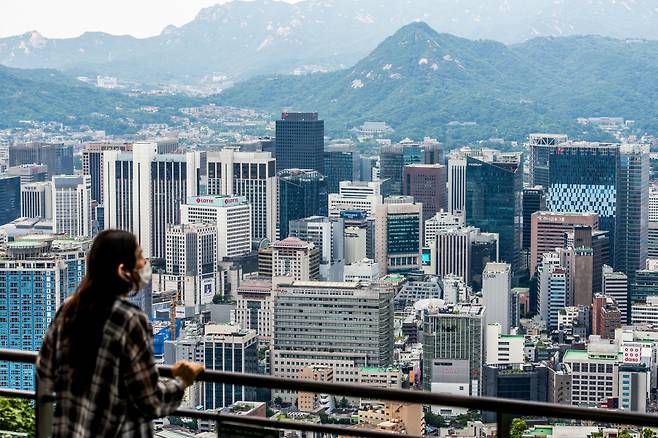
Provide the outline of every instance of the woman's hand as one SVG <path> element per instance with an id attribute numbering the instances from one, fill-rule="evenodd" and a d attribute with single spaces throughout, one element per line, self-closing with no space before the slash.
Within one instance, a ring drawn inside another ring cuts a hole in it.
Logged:
<path id="1" fill-rule="evenodd" d="M 176 362 L 172 369 L 173 376 L 178 378 L 184 383 L 186 387 L 191 386 L 198 375 L 204 370 L 204 366 L 200 364 L 184 360 Z"/>

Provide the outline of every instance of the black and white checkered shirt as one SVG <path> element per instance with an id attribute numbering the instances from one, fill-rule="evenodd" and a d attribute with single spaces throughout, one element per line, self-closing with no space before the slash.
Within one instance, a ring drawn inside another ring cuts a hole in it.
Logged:
<path id="1" fill-rule="evenodd" d="M 46 391 L 55 393 L 55 405 L 52 437 L 73 437 L 77 438 L 98 437 L 153 437 L 153 432 L 150 420 L 171 414 L 179 407 L 184 391 L 184 385 L 179 379 L 161 380 L 154 362 L 152 342 L 152 329 L 146 315 L 136 306 L 122 297 L 116 300 L 104 328 L 90 387 L 84 397 L 76 396 L 72 390 L 62 340 L 63 312 L 59 312 L 50 325 L 43 342 L 37 363 L 37 374 Z"/>

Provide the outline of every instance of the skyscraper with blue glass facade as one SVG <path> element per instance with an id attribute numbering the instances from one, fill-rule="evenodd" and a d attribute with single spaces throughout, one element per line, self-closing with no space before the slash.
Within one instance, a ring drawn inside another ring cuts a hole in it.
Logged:
<path id="1" fill-rule="evenodd" d="M 649 145 L 620 145 L 620 154 L 617 181 L 617 195 L 615 237 L 615 254 L 614 264 L 615 270 L 623 272 L 627 275 L 629 283 L 633 285 L 637 271 L 645 268 L 648 251 L 649 181 Z"/>
<path id="2" fill-rule="evenodd" d="M 289 221 L 312 216 L 327 216 L 328 212 L 328 199 L 326 179 L 323 175 L 316 171 L 303 169 L 287 169 L 278 173 L 279 179 L 279 235 L 280 239 L 288 238 L 289 226 Z"/>
<path id="3" fill-rule="evenodd" d="M 615 229 L 615 217 L 617 206 L 617 178 L 619 158 L 619 145 L 612 144 L 581 142 L 566 142 L 554 146 L 549 150 L 548 165 L 548 184 L 546 192 L 546 206 L 549 211 L 560 212 L 593 212 L 599 214 L 599 229 L 610 233 L 611 253 L 614 254 Z"/>
<path id="4" fill-rule="evenodd" d="M 16 219 L 21 216 L 21 199 L 20 176 L 0 175 L 0 225 L 6 224 Z"/>
<path id="5" fill-rule="evenodd" d="M 26 238 L 7 243 L 5 250 L 0 254 L 0 348 L 38 351 L 47 328 L 57 309 L 66 298 L 74 292 L 85 273 L 85 256 L 91 241 L 82 239 L 54 240 L 50 235 L 37 238 Z M 34 370 L 32 365 L 6 362 L 0 362 L 0 386 L 26 390 L 34 388 L 33 376 Z"/>
<path id="6" fill-rule="evenodd" d="M 523 166 L 522 155 L 518 153 L 496 153 L 476 158 L 472 157 L 466 157 L 466 195 L 465 202 L 466 224 L 480 229 L 484 232 L 499 234 L 499 253 L 500 261 L 512 264 L 512 269 L 518 276 L 520 265 L 520 255 L 522 239 L 522 210 Z"/>

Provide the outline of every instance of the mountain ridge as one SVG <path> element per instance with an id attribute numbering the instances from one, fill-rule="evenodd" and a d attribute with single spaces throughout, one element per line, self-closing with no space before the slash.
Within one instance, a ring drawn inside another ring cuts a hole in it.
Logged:
<path id="1" fill-rule="evenodd" d="M 568 37 L 540 39 L 512 46 L 486 40 L 474 41 L 435 31 L 425 23 L 410 23 L 385 40 L 367 56 L 348 69 L 302 76 L 271 75 L 254 78 L 238 84 L 213 97 L 216 103 L 271 110 L 313 108 L 323 113 L 329 131 L 337 132 L 370 120 L 384 120 L 405 136 L 435 135 L 441 138 L 453 137 L 468 141 L 501 136 L 518 141 L 533 131 L 556 130 L 578 135 L 585 129 L 576 123 L 576 117 L 619 116 L 637 120 L 640 127 L 658 129 L 655 118 L 658 114 L 654 99 L 658 94 L 658 81 L 653 73 L 658 65 L 658 42 L 628 42 L 602 37 Z M 460 127 L 463 122 L 471 124 L 470 128 Z"/>
<path id="2" fill-rule="evenodd" d="M 76 38 L 48 39 L 35 32 L 0 39 L 0 64 L 22 68 L 57 68 L 74 74 L 91 71 L 101 74 L 111 74 L 130 80 L 195 82 L 209 76 L 221 75 L 241 79 L 262 74 L 338 69 L 355 63 L 375 48 L 379 42 L 405 24 L 415 20 L 426 21 L 442 31 L 471 39 L 479 38 L 499 40 L 505 43 L 524 41 L 536 36 L 602 33 L 619 38 L 641 38 L 658 39 L 658 12 L 651 0 L 583 0 L 576 2 L 561 0 L 486 0 L 441 0 L 304 0 L 294 4 L 267 0 L 257 0 L 252 2 L 234 1 L 202 9 L 193 20 L 181 26 L 166 26 L 159 35 L 146 38 L 112 35 L 101 32 L 87 32 Z"/>

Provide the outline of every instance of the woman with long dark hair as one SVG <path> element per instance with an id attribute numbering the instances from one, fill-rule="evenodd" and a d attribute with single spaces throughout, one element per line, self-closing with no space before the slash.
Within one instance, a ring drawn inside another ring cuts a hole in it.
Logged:
<path id="1" fill-rule="evenodd" d="M 145 286 L 151 279 L 150 265 L 144 258 L 134 235 L 125 231 L 107 230 L 97 235 L 88 254 L 87 271 L 76 292 L 62 304 L 47 330 L 37 363 L 37 375 L 45 391 L 56 394 L 52 437 L 143 437 L 153 436 L 150 420 L 173 413 L 179 405 L 185 388 L 190 385 L 204 368 L 200 365 L 185 361 L 177 362 L 173 369 L 174 379 L 161 381 L 154 362 L 151 327 L 147 315 L 127 299 L 128 295 Z"/>

